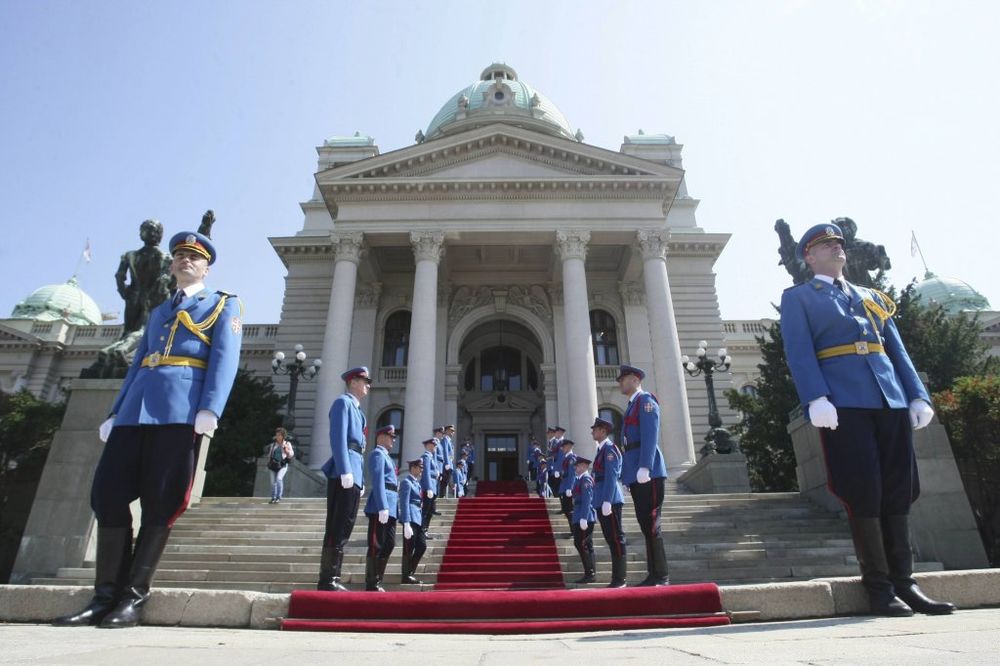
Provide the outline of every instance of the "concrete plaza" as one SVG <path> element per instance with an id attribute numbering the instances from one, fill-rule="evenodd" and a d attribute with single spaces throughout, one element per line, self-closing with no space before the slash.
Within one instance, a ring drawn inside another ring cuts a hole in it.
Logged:
<path id="1" fill-rule="evenodd" d="M 140 627 L 132 630 L 64 629 L 42 625 L 0 624 L 0 664 L 142 664 L 146 666 L 161 664 L 265 664 L 269 665 L 326 663 L 347 657 L 354 664 L 420 661 L 460 664 L 503 665 L 544 663 L 607 664 L 616 662 L 686 664 L 930 664 L 999 664 L 1000 656 L 1000 609 L 977 609 L 940 617 L 886 618 L 849 617 L 735 625 L 713 628 L 518 636 L 304 633 L 180 627 Z"/>

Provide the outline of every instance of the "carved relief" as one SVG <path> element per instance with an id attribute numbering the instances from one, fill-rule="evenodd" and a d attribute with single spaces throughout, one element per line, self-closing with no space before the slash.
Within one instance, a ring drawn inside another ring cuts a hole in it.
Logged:
<path id="1" fill-rule="evenodd" d="M 545 289 L 539 285 L 522 286 L 518 285 L 510 288 L 507 297 L 507 302 L 523 307 L 542 319 L 547 321 L 551 319 L 552 313 L 548 298 Z"/>
<path id="2" fill-rule="evenodd" d="M 382 289 L 382 283 L 378 282 L 373 282 L 367 285 L 358 287 L 355 293 L 355 308 L 377 308 Z"/>
<path id="3" fill-rule="evenodd" d="M 448 320 L 450 326 L 453 326 L 467 314 L 477 308 L 489 304 L 493 302 L 493 296 L 492 291 L 489 287 L 483 286 L 478 287 L 464 286 L 460 286 L 456 291 L 452 300 Z"/>
<path id="4" fill-rule="evenodd" d="M 504 312 L 507 305 L 515 305 L 525 308 L 541 319 L 548 321 L 552 319 L 552 312 L 546 288 L 540 285 L 518 285 L 503 287 L 495 286 L 461 286 L 454 292 L 449 311 L 449 325 L 453 326 L 471 311 L 483 306 L 492 305 L 497 312 Z"/>
<path id="5" fill-rule="evenodd" d="M 619 285 L 619 292 L 623 306 L 640 306 L 645 305 L 645 294 L 644 290 L 638 283 L 632 282 L 621 282 Z"/>

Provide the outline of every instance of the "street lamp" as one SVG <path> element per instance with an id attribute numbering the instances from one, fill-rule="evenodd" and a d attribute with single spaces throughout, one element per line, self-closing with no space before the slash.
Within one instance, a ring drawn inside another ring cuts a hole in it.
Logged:
<path id="1" fill-rule="evenodd" d="M 286 357 L 283 351 L 276 351 L 271 365 L 274 375 L 289 375 L 290 384 L 289 388 L 286 414 L 284 425 L 291 435 L 295 426 L 295 403 L 299 379 L 307 381 L 311 380 L 319 373 L 322 363 L 321 359 L 314 359 L 310 365 L 305 364 L 307 357 L 302 344 L 297 344 L 294 348 L 294 360 L 285 361 Z"/>
<path id="2" fill-rule="evenodd" d="M 708 342 L 702 339 L 696 352 L 697 360 L 692 360 L 686 355 L 682 357 L 682 364 L 686 372 L 693 377 L 704 374 L 709 404 L 709 411 L 708 418 L 710 427 L 705 436 L 705 443 L 700 452 L 702 457 L 716 453 L 731 453 L 737 449 L 731 434 L 722 425 L 714 393 L 714 387 L 713 374 L 717 372 L 727 372 L 731 366 L 732 358 L 724 347 L 717 350 L 717 358 L 710 358 L 707 353 Z"/>

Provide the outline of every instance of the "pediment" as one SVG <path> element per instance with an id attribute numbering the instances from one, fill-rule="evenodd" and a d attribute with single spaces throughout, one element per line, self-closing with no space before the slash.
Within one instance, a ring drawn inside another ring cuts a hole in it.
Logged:
<path id="1" fill-rule="evenodd" d="M 0 343 L 22 343 L 37 344 L 40 340 L 35 336 L 19 330 L 15 328 L 0 324 Z"/>
<path id="2" fill-rule="evenodd" d="M 468 177 L 469 173 L 482 172 L 481 177 L 520 178 L 555 176 L 571 176 L 681 178 L 683 170 L 582 143 L 501 124 L 494 124 L 329 169 L 316 175 L 319 185 L 353 179 L 364 180 L 379 179 Z"/>

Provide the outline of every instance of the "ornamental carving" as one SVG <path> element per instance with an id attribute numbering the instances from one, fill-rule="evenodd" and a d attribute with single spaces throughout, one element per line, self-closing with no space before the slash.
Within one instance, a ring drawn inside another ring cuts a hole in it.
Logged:
<path id="1" fill-rule="evenodd" d="M 568 259 L 576 259 L 585 260 L 587 251 L 587 246 L 590 240 L 590 232 L 585 230 L 575 230 L 567 231 L 559 230 L 556 232 L 557 250 L 564 261 Z"/>
<path id="2" fill-rule="evenodd" d="M 547 321 L 551 319 L 552 313 L 545 289 L 539 285 L 522 286 L 518 285 L 510 288 L 507 295 L 507 302 L 510 304 L 518 305 L 528 310 L 540 318 Z"/>
<path id="3" fill-rule="evenodd" d="M 621 297 L 622 304 L 625 306 L 641 306 L 645 304 L 645 294 L 644 290 L 638 283 L 632 282 L 621 282 L 619 285 L 619 293 Z"/>
<path id="4" fill-rule="evenodd" d="M 537 285 L 493 286 L 461 286 L 455 292 L 450 304 L 448 320 L 450 326 L 454 326 L 470 312 L 480 307 L 492 305 L 497 312 L 504 312 L 507 305 L 515 305 L 523 308 L 545 321 L 551 321 L 552 311 L 549 298 L 544 287 Z"/>
<path id="5" fill-rule="evenodd" d="M 439 263 L 444 253 L 444 236 L 443 232 L 410 231 L 410 241 L 413 248 L 416 263 L 427 260 Z"/>
<path id="6" fill-rule="evenodd" d="M 359 263 L 362 252 L 363 238 L 363 233 L 359 232 L 343 233 L 334 232 L 330 234 L 336 261 L 349 261 L 356 264 Z"/>
<path id="7" fill-rule="evenodd" d="M 461 286 L 456 291 L 452 299 L 448 317 L 449 325 L 453 326 L 466 315 L 477 308 L 493 303 L 494 299 L 492 289 L 486 286 L 475 287 L 467 286 Z"/>
<path id="8" fill-rule="evenodd" d="M 637 231 L 637 239 L 642 255 L 643 260 L 658 259 L 665 259 L 670 239 L 670 234 L 669 230 L 661 229 L 641 229 Z"/>
<path id="9" fill-rule="evenodd" d="M 367 285 L 358 287 L 355 294 L 355 308 L 377 308 L 382 289 L 382 283 L 378 282 L 373 282 Z"/>

